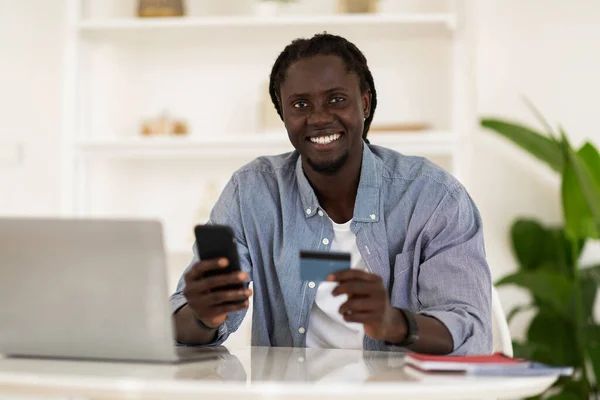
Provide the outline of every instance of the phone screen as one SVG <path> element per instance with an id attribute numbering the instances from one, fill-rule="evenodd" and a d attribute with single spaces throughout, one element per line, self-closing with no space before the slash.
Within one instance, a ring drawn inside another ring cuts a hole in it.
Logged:
<path id="1" fill-rule="evenodd" d="M 213 276 L 220 274 L 227 274 L 241 270 L 238 255 L 237 246 L 233 231 L 229 226 L 219 225 L 199 225 L 195 227 L 196 246 L 201 260 L 226 257 L 229 261 L 229 266 L 205 273 L 203 277 Z M 220 288 L 220 290 L 227 290 L 243 288 L 248 285 L 231 285 Z"/>

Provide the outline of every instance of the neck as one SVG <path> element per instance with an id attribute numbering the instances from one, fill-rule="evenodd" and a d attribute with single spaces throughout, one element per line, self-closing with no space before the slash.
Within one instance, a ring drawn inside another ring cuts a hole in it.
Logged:
<path id="1" fill-rule="evenodd" d="M 362 149 L 359 156 L 351 155 L 345 164 L 334 174 L 325 174 L 314 171 L 303 159 L 302 163 L 304 172 L 316 195 L 320 204 L 325 210 L 331 219 L 337 223 L 344 223 L 352 219 L 359 182 L 362 162 Z"/>

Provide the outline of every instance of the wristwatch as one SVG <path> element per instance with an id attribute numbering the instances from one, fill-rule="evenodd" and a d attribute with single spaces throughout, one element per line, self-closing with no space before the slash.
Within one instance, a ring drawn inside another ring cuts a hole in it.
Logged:
<path id="1" fill-rule="evenodd" d="M 415 314 L 410 311 L 406 309 L 402 309 L 398 308 L 404 318 L 406 322 L 407 328 L 407 333 L 404 341 L 400 343 L 385 343 L 391 346 L 395 346 L 404 347 L 411 345 L 417 342 L 419 338 L 419 329 Z"/>

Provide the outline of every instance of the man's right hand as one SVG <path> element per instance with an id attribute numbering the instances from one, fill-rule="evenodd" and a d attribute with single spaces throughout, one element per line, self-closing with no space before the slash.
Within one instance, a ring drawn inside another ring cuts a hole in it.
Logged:
<path id="1" fill-rule="evenodd" d="M 229 260 L 225 258 L 202 260 L 192 266 L 185 276 L 185 287 L 183 293 L 187 300 L 188 306 L 199 320 L 209 328 L 216 328 L 224 322 L 229 313 L 248 308 L 249 304 L 249 298 L 252 294 L 251 290 L 246 288 L 230 290 L 222 290 L 225 286 L 242 284 L 249 278 L 246 272 L 235 272 L 216 276 L 202 277 L 207 272 L 226 268 L 229 264 Z"/>

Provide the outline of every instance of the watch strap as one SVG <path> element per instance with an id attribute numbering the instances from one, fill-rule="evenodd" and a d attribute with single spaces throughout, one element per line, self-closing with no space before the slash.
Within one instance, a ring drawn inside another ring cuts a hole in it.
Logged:
<path id="1" fill-rule="evenodd" d="M 390 343 L 386 342 L 386 344 L 390 346 L 394 346 L 405 347 L 413 344 L 417 342 L 419 338 L 419 329 L 415 314 L 408 310 L 399 308 L 398 309 L 405 320 L 407 328 L 407 333 L 405 339 L 400 343 Z"/>

